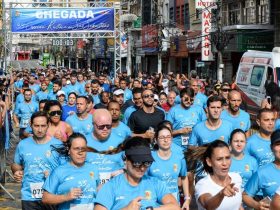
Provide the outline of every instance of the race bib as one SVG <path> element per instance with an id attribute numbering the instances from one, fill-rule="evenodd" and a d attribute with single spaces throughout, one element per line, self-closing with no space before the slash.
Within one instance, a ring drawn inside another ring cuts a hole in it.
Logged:
<path id="1" fill-rule="evenodd" d="M 41 183 L 30 183 L 30 186 L 32 198 L 42 198 L 43 192 L 42 185 L 43 187 L 44 182 L 39 182 Z"/>
<path id="2" fill-rule="evenodd" d="M 100 175 L 99 176 L 100 180 L 100 184 L 104 184 L 110 180 L 111 176 L 111 172 L 101 172 L 99 173 Z"/>
<path id="3" fill-rule="evenodd" d="M 23 128 L 25 128 L 29 126 L 29 119 L 21 119 L 20 127 Z"/>
<path id="4" fill-rule="evenodd" d="M 89 203 L 91 204 L 70 204 L 70 210 L 92 210 L 94 208 L 93 203 Z"/>
<path id="5" fill-rule="evenodd" d="M 187 146 L 189 141 L 189 135 L 181 135 L 181 143 L 183 146 Z"/>

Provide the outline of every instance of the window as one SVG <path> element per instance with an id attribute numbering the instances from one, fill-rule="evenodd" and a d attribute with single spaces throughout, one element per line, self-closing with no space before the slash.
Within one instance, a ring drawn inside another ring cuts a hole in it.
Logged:
<path id="1" fill-rule="evenodd" d="M 244 17 L 245 24 L 256 24 L 256 4 L 255 0 L 245 0 Z"/>
<path id="2" fill-rule="evenodd" d="M 239 3 L 232 3 L 230 4 L 229 5 L 229 25 L 236 25 L 240 24 L 240 8 Z"/>
<path id="3" fill-rule="evenodd" d="M 174 8 L 172 7 L 171 6 L 169 10 L 170 12 L 169 14 L 170 20 L 174 20 Z"/>
<path id="4" fill-rule="evenodd" d="M 265 69 L 265 67 L 263 66 L 254 66 L 253 70 L 252 71 L 251 79 L 250 81 L 251 85 L 256 86 L 260 86 L 261 84 Z"/>
<path id="5" fill-rule="evenodd" d="M 269 22 L 270 17 L 269 14 L 270 14 L 269 9 L 269 4 L 268 0 L 260 0 L 260 5 L 258 7 L 258 23 L 263 24 L 268 24 Z"/>
<path id="6" fill-rule="evenodd" d="M 200 19 L 201 15 L 200 16 L 201 12 L 199 9 L 196 9 L 195 17 L 196 19 Z"/>
<path id="7" fill-rule="evenodd" d="M 189 29 L 190 28 L 189 17 L 190 19 L 189 14 L 189 4 L 185 4 L 184 9 L 184 24 L 186 29 Z"/>

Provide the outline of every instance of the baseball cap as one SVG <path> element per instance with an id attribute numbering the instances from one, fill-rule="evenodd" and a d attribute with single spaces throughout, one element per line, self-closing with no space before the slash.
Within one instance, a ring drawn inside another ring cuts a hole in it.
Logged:
<path id="1" fill-rule="evenodd" d="M 57 93 L 57 96 L 64 95 L 65 97 L 65 92 L 61 90 L 60 89 Z"/>
<path id="2" fill-rule="evenodd" d="M 113 95 L 117 95 L 124 94 L 124 91 L 121 89 L 116 89 L 113 93 Z"/>
<path id="3" fill-rule="evenodd" d="M 273 145 L 280 142 L 280 129 L 278 129 L 274 131 L 271 135 L 271 145 Z"/>
<path id="4" fill-rule="evenodd" d="M 146 86 L 147 85 L 149 84 L 148 80 L 142 80 L 142 85 Z"/>
<path id="5" fill-rule="evenodd" d="M 151 149 L 149 147 L 145 146 L 141 146 L 137 147 L 131 148 L 125 151 L 125 155 L 128 156 L 131 161 L 136 162 L 150 162 L 154 161 L 154 160 L 151 154 Z"/>

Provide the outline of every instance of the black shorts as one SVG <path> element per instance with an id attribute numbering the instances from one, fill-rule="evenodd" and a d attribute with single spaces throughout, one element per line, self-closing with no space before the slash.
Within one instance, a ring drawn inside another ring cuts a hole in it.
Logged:
<path id="1" fill-rule="evenodd" d="M 22 210 L 56 210 L 58 209 L 57 206 L 53 205 L 43 204 L 42 201 L 28 201 L 22 200 L 21 202 L 22 206 Z"/>

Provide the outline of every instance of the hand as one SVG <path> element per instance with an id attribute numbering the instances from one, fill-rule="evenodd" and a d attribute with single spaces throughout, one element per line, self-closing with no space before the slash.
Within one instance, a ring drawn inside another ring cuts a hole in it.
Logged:
<path id="1" fill-rule="evenodd" d="M 234 187 L 234 185 L 236 184 L 232 183 L 230 184 L 225 187 L 224 188 L 222 191 L 219 192 L 224 196 L 228 197 L 232 197 L 236 195 L 236 192 L 239 192 L 238 188 Z"/>
<path id="2" fill-rule="evenodd" d="M 16 171 L 13 175 L 16 182 L 22 182 L 23 174 L 23 170 L 18 170 L 20 171 Z"/>
<path id="3" fill-rule="evenodd" d="M 62 135 L 60 131 L 56 131 L 54 135 L 54 137 L 58 139 L 63 140 L 62 137 Z"/>
<path id="4" fill-rule="evenodd" d="M 70 192 L 65 196 L 67 196 L 67 200 L 70 200 L 68 201 L 73 200 L 79 198 L 82 194 L 82 190 L 79 188 L 72 188 Z"/>
<path id="5" fill-rule="evenodd" d="M 190 200 L 188 199 L 186 200 L 185 200 L 183 204 L 181 209 L 184 210 L 189 210 Z"/>
<path id="6" fill-rule="evenodd" d="M 266 202 L 265 201 L 264 199 L 260 201 L 259 202 L 260 205 L 259 210 L 269 210 L 270 208 L 270 203 Z"/>
<path id="7" fill-rule="evenodd" d="M 185 127 L 181 129 L 180 128 L 181 134 L 187 134 L 191 132 L 192 130 L 192 128 L 190 127 Z"/>
<path id="8" fill-rule="evenodd" d="M 155 135 L 155 132 L 150 130 L 147 130 L 144 135 L 145 137 L 145 138 L 149 139 L 153 139 Z"/>
<path id="9" fill-rule="evenodd" d="M 140 197 L 137 197 L 130 202 L 126 207 L 125 209 L 132 210 L 140 210 L 141 204 L 140 202 L 143 198 L 139 196 Z"/>
<path id="10" fill-rule="evenodd" d="M 46 179 L 49 175 L 49 171 L 45 171 L 43 172 L 45 177 Z"/>
<path id="11" fill-rule="evenodd" d="M 15 127 L 18 128 L 20 127 L 18 122 L 17 124 L 16 122 Z"/>

